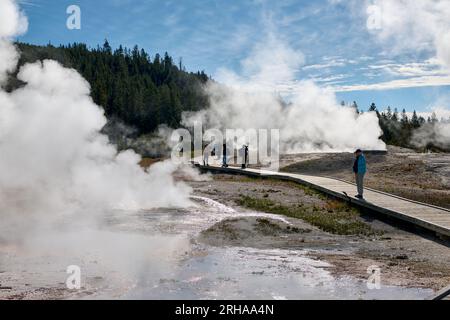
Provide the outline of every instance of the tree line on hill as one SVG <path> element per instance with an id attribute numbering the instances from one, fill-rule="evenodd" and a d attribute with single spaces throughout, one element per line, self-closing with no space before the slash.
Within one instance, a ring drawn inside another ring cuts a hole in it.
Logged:
<path id="1" fill-rule="evenodd" d="M 438 131 L 436 128 L 441 125 L 450 126 L 450 119 L 438 118 L 434 112 L 425 118 L 419 114 L 414 110 L 412 114 L 408 114 L 404 108 L 400 113 L 397 108 L 392 109 L 389 105 L 386 110 L 380 112 L 375 103 L 373 103 L 368 107 L 368 112 L 375 112 L 379 120 L 379 124 L 383 133 L 381 138 L 386 144 L 391 145 L 409 148 L 418 149 L 422 151 L 450 151 L 450 141 L 446 142 L 442 142 L 436 135 Z M 363 112 L 359 108 L 355 101 L 351 106 L 359 114 Z"/>
<path id="2" fill-rule="evenodd" d="M 166 124 L 171 127 L 180 127 L 182 112 L 187 111 L 196 111 L 208 107 L 208 97 L 200 87 L 210 79 L 203 71 L 195 72 L 187 72 L 181 62 L 175 64 L 171 56 L 166 53 L 162 56 L 156 54 L 153 58 L 143 49 L 139 49 L 137 45 L 132 50 L 120 46 L 114 51 L 106 40 L 104 45 L 93 49 L 89 48 L 85 44 L 77 43 L 56 47 L 50 44 L 46 46 L 39 46 L 22 43 L 16 43 L 21 52 L 20 64 L 47 59 L 56 60 L 66 67 L 75 69 L 91 84 L 91 94 L 95 103 L 103 107 L 108 119 L 119 119 L 128 125 L 138 130 L 138 134 L 150 133 L 156 130 L 160 124 Z M 17 80 L 13 78 L 8 85 L 10 90 L 20 85 Z"/>

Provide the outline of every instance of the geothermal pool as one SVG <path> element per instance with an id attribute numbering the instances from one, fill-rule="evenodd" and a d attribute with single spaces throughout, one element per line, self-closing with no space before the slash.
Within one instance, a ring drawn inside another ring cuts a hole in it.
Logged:
<path id="1" fill-rule="evenodd" d="M 382 286 L 380 290 L 369 290 L 365 282 L 349 277 L 335 278 L 330 272 L 328 263 L 310 258 L 305 250 L 258 249 L 246 247 L 214 247 L 197 241 L 198 234 L 223 219 L 244 216 L 257 216 L 279 219 L 283 217 L 266 214 L 237 212 L 210 199 L 198 197 L 194 200 L 198 206 L 187 209 L 156 210 L 132 212 L 116 211 L 107 215 L 95 226 L 80 226 L 75 230 L 62 225 L 60 231 L 47 233 L 31 241 L 13 245 L 1 244 L 0 281 L 1 286 L 9 286 L 13 290 L 0 290 L 0 298 L 50 299 L 255 299 L 422 299 L 432 295 L 432 290 Z M 65 271 L 69 265 L 80 266 L 81 275 L 81 289 L 68 291 L 65 284 L 68 275 Z"/>

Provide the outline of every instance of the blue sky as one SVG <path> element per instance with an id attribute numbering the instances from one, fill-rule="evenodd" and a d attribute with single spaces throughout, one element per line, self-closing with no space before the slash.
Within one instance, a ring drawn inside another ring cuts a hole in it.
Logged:
<path id="1" fill-rule="evenodd" d="M 433 48 L 401 50 L 392 48 L 367 29 L 366 5 L 364 1 L 326 0 L 315 1 L 293 0 L 277 1 L 255 0 L 244 1 L 232 0 L 185 0 L 181 1 L 123 0 L 69 0 L 19 0 L 29 19 L 29 31 L 18 40 L 36 44 L 66 44 L 70 42 L 84 42 L 91 46 L 103 43 L 106 37 L 114 48 L 121 44 L 131 47 L 137 44 L 151 54 L 168 52 L 176 59 L 182 56 L 185 67 L 190 71 L 203 70 L 214 77 L 223 68 L 239 73 L 244 59 L 248 58 L 255 45 L 263 42 L 268 29 L 293 50 L 303 56 L 303 63 L 294 70 L 295 80 L 313 79 L 318 85 L 332 87 L 336 92 L 338 100 L 355 101 L 365 110 L 373 100 L 381 108 L 392 106 L 409 110 L 428 111 L 430 106 L 448 107 L 447 103 L 450 99 L 450 74 L 437 62 Z M 81 30 L 67 30 L 66 25 L 68 5 L 78 5 L 81 9 Z"/>

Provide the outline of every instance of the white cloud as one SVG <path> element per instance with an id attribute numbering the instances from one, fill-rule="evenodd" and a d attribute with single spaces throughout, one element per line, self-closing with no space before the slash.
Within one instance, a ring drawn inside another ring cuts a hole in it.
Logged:
<path id="1" fill-rule="evenodd" d="M 442 66 L 437 59 L 432 58 L 422 62 L 396 63 L 390 60 L 384 61 L 380 61 L 381 64 L 374 64 L 360 69 L 365 71 L 364 75 L 371 78 L 383 76 L 398 78 L 393 80 L 379 82 L 375 83 L 359 84 L 354 84 L 343 86 L 336 86 L 335 90 L 339 92 L 370 90 L 383 90 L 420 87 L 445 86 L 450 85 L 450 75 L 447 69 Z"/>
<path id="2" fill-rule="evenodd" d="M 238 74 L 228 69 L 224 68 L 219 69 L 216 75 L 217 80 L 228 85 L 235 87 L 251 87 L 260 89 L 265 88 L 269 91 L 277 91 L 283 86 L 295 79 L 295 74 L 301 67 L 304 62 L 304 57 L 302 53 L 293 49 L 277 37 L 273 33 L 269 32 L 263 42 L 258 42 L 253 48 L 249 56 L 241 61 L 241 66 L 242 72 Z"/>
<path id="3" fill-rule="evenodd" d="M 409 77 L 420 76 L 443 76 L 448 75 L 448 70 L 443 68 L 436 59 L 429 59 L 424 62 L 413 62 L 401 64 L 402 63 L 392 63 L 381 65 L 371 65 L 367 68 L 371 69 L 382 70 L 393 76 Z"/>
<path id="4" fill-rule="evenodd" d="M 349 76 L 346 74 L 334 74 L 334 75 L 323 77 L 317 77 L 315 76 L 310 78 L 315 82 L 320 83 L 332 84 L 331 83 L 341 82 L 341 80 L 345 79 Z"/>
<path id="5" fill-rule="evenodd" d="M 332 61 L 321 64 L 316 64 L 304 66 L 302 69 L 306 71 L 307 70 L 313 70 L 330 68 L 335 67 L 342 67 L 346 65 L 347 64 L 343 61 L 345 60 L 332 60 Z"/>
<path id="6" fill-rule="evenodd" d="M 443 64 L 450 68 L 450 2 L 447 0 L 398 0 L 394 1 L 390 0 L 373 0 L 366 2 L 367 6 L 372 5 L 379 8 L 379 16 L 373 17 L 379 21 L 379 29 L 370 30 L 386 47 L 400 53 L 405 50 L 416 51 L 434 52 L 437 59 Z"/>
<path id="7" fill-rule="evenodd" d="M 421 87 L 440 86 L 446 86 L 450 85 L 450 75 L 445 76 L 427 76 L 415 77 L 404 79 L 399 79 L 390 81 L 368 84 L 355 84 L 343 86 L 337 86 L 333 88 L 337 92 L 364 91 L 375 90 L 385 90 L 405 88 Z"/>

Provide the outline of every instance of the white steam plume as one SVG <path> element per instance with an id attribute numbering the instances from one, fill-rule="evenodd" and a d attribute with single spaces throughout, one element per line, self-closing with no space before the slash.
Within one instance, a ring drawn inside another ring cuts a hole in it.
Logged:
<path id="1" fill-rule="evenodd" d="M 366 149 L 385 149 L 385 144 L 379 139 L 381 132 L 376 115 L 371 113 L 357 115 L 353 109 L 339 105 L 333 91 L 319 87 L 311 81 L 296 81 L 296 73 L 304 62 L 303 54 L 295 50 L 270 31 L 262 43 L 256 44 L 250 55 L 241 62 L 242 72 L 238 74 L 230 70 L 220 69 L 216 77 L 227 86 L 211 83 L 205 88 L 211 100 L 211 108 L 195 115 L 185 114 L 185 123 L 192 123 L 193 119 L 200 116 L 209 127 L 237 129 L 280 129 L 281 151 L 289 153 L 319 151 L 350 151 L 358 147 Z M 285 103 L 277 92 L 288 94 L 290 103 Z"/>
<path id="2" fill-rule="evenodd" d="M 28 24 L 26 17 L 19 11 L 15 2 L 8 0 L 0 0 L 0 4 L 1 8 L 0 13 L 0 50 L 1 54 L 0 65 L 0 86 L 3 85 L 7 77 L 7 73 L 13 71 L 19 58 L 19 54 L 10 42 L 10 38 L 21 34 L 26 31 Z"/>
<path id="3" fill-rule="evenodd" d="M 444 150 L 450 150 L 450 120 L 445 122 L 440 122 L 431 124 L 429 123 L 425 124 L 420 128 L 414 132 L 412 139 L 412 144 L 417 147 L 423 148 L 428 147 L 431 145 L 440 148 Z"/>
<path id="4" fill-rule="evenodd" d="M 418 115 L 422 116 L 426 119 L 429 117 L 433 118 L 433 114 L 439 122 L 427 123 L 414 132 L 411 140 L 411 144 L 419 148 L 425 148 L 432 146 L 440 148 L 444 150 L 450 150 L 450 111 L 439 104 L 448 105 L 448 99 L 441 99 L 437 104 L 430 108 L 434 112 L 430 113 L 419 113 Z"/>
<path id="5" fill-rule="evenodd" d="M 17 76 L 25 85 L 9 94 L 0 88 L 0 213 L 3 227 L 8 228 L 6 221 L 12 221 L 24 227 L 50 221 L 52 217 L 69 214 L 105 212 L 113 208 L 135 209 L 174 206 L 184 206 L 189 204 L 190 189 L 187 185 L 175 182 L 172 174 L 177 168 L 172 162 L 156 163 L 146 172 L 139 167 L 140 156 L 131 151 L 118 153 L 116 149 L 100 131 L 106 122 L 103 110 L 91 101 L 89 84 L 74 70 L 65 68 L 56 62 L 47 60 L 23 66 Z M 0 80 L 5 81 L 7 74 L 16 68 L 18 53 L 10 41 L 11 37 L 25 31 L 28 23 L 13 0 L 0 0 Z M 17 234 L 17 230 L 9 228 L 12 234 Z M 3 232 L 2 237 L 8 236 Z"/>

